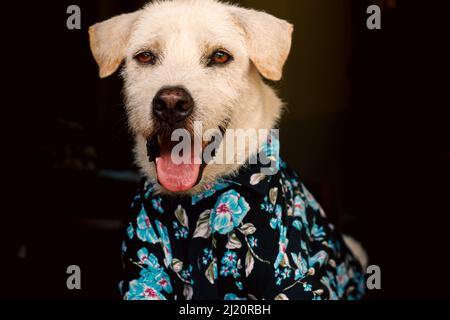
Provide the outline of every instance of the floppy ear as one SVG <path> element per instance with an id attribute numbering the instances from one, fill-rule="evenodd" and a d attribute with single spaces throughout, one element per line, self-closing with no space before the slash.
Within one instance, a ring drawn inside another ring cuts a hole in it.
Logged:
<path id="1" fill-rule="evenodd" d="M 250 9 L 236 7 L 231 8 L 232 15 L 243 29 L 246 37 L 248 51 L 251 59 L 261 74 L 266 78 L 270 80 L 277 81 L 281 79 L 283 66 L 286 61 L 290 51 L 292 39 L 293 25 L 284 20 L 279 19 L 267 13 Z"/>
<path id="2" fill-rule="evenodd" d="M 90 46 L 93 55 L 99 67 L 99 74 L 101 78 L 108 77 L 116 71 L 125 57 L 126 48 L 133 25 L 140 13 L 140 11 L 124 14 L 117 16 L 105 21 L 92 25 L 89 29 Z"/>

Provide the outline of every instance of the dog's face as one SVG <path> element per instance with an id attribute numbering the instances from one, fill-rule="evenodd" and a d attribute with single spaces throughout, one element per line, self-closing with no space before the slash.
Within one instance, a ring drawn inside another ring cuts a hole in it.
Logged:
<path id="1" fill-rule="evenodd" d="M 99 65 L 101 77 L 110 76 L 125 61 L 122 73 L 125 84 L 125 96 L 130 128 L 136 139 L 136 151 L 137 163 L 148 176 L 161 185 L 161 190 L 172 192 L 195 192 L 221 175 L 229 174 L 239 167 L 239 163 L 215 164 L 202 162 L 202 151 L 214 141 L 203 136 L 204 132 L 215 129 L 223 133 L 230 129 L 270 129 L 275 123 L 280 113 L 281 103 L 272 91 L 264 84 L 260 75 L 271 80 L 280 80 L 282 69 L 290 49 L 292 25 L 265 13 L 244 9 L 210 0 L 176 0 L 152 3 L 137 12 L 121 15 L 90 27 L 91 47 L 95 58 Z M 186 129 L 192 139 L 193 152 L 184 163 L 180 164 L 173 160 L 174 143 L 170 140 L 175 129 Z M 225 137 L 217 146 L 219 151 L 225 144 Z M 235 146 L 232 152 L 239 153 L 244 151 Z M 201 132 L 194 129 L 196 123 L 201 125 Z M 194 135 L 200 143 L 194 143 Z M 250 153 L 258 150 L 246 150 Z"/>

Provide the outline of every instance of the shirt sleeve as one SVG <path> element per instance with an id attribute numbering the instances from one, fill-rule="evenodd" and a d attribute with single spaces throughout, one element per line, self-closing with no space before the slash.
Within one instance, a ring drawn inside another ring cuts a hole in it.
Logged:
<path id="1" fill-rule="evenodd" d="M 122 246 L 123 279 L 121 282 L 120 287 L 122 295 L 125 300 L 164 300 L 173 299 L 172 279 L 170 277 L 171 271 L 166 264 L 167 260 L 166 253 L 164 247 L 163 235 L 160 234 L 163 227 L 150 219 L 150 215 L 147 212 L 140 195 L 138 194 L 133 201 L 131 208 L 133 217 L 126 229 L 125 239 Z"/>

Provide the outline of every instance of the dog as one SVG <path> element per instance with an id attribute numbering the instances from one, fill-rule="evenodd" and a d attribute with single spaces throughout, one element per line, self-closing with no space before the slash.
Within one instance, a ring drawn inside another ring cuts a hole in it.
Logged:
<path id="1" fill-rule="evenodd" d="M 154 300 L 173 299 L 220 299 L 231 300 L 254 299 L 360 299 L 364 291 L 364 271 L 345 243 L 362 251 L 352 239 L 344 240 L 327 220 L 325 213 L 294 171 L 290 170 L 279 156 L 279 140 L 275 128 L 285 105 L 266 81 L 279 81 L 291 47 L 293 25 L 264 12 L 248 9 L 214 0 L 153 1 L 136 12 L 119 15 L 89 27 L 90 44 L 101 78 L 111 76 L 123 64 L 124 95 L 130 131 L 135 140 L 135 160 L 145 178 L 132 203 L 132 214 L 122 250 L 125 272 L 121 287 L 124 299 Z M 235 143 L 236 136 L 229 132 L 244 133 L 252 143 Z M 205 161 L 203 153 L 212 149 L 210 157 Z M 185 139 L 181 153 L 176 143 Z"/>

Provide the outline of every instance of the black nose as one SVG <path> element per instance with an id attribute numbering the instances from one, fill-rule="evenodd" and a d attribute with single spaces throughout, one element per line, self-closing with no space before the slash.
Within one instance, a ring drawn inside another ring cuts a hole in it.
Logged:
<path id="1" fill-rule="evenodd" d="M 180 87 L 167 87 L 160 90 L 156 95 L 153 101 L 153 113 L 159 120 L 164 121 L 172 125 L 176 124 L 184 120 L 193 112 L 194 102 L 190 94 L 184 89 Z"/>

